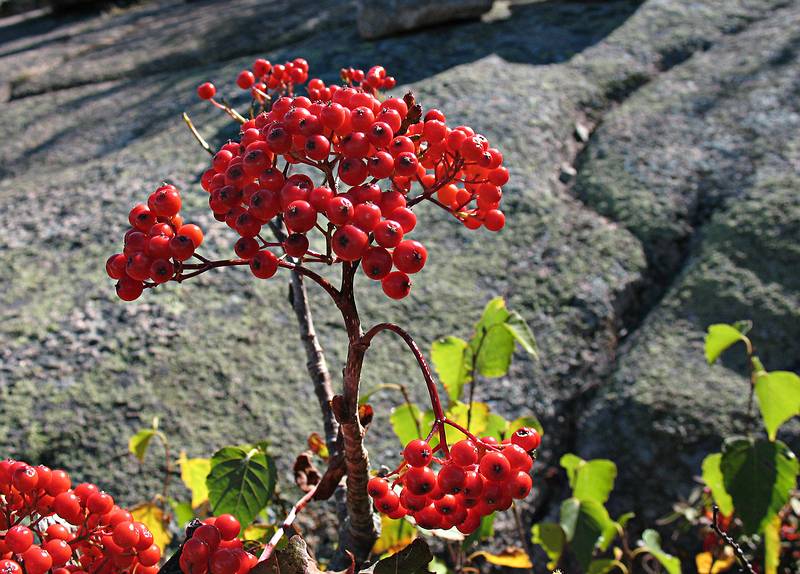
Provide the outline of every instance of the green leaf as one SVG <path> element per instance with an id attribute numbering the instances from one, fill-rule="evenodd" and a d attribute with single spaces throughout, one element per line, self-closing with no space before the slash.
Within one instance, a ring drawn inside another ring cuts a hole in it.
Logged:
<path id="1" fill-rule="evenodd" d="M 181 452 L 178 460 L 181 470 L 181 479 L 192 494 L 192 499 L 191 504 L 192 508 L 197 508 L 208 500 L 208 490 L 206 481 L 211 469 L 211 461 L 207 458 L 198 458 L 188 459 L 185 452 Z"/>
<path id="2" fill-rule="evenodd" d="M 724 351 L 732 345 L 739 341 L 746 341 L 747 339 L 736 327 L 726 324 L 715 324 L 709 326 L 707 334 L 705 338 L 705 356 L 708 364 L 713 364 Z"/>
<path id="3" fill-rule="evenodd" d="M 483 330 L 487 330 L 493 326 L 504 324 L 510 316 L 510 314 L 506 307 L 504 297 L 498 296 L 489 301 L 484 309 L 481 319 L 475 326 L 475 331 L 477 335 Z"/>
<path id="4" fill-rule="evenodd" d="M 151 428 L 149 429 L 143 429 L 139 431 L 129 439 L 129 443 L 128 447 L 130 452 L 141 462 L 143 462 L 149 445 L 156 431 Z"/>
<path id="5" fill-rule="evenodd" d="M 508 371 L 515 346 L 515 340 L 510 331 L 506 328 L 504 323 L 487 328 L 479 347 L 475 361 L 476 369 L 478 373 L 487 378 L 494 378 L 504 376 Z"/>
<path id="6" fill-rule="evenodd" d="M 486 427 L 483 432 L 483 436 L 491 436 L 497 439 L 498 441 L 502 441 L 508 434 L 509 423 L 505 418 L 498 414 L 489 412 L 487 418 L 487 422 Z"/>
<path id="7" fill-rule="evenodd" d="M 446 417 L 456 423 L 462 426 L 474 434 L 479 435 L 484 433 L 487 428 L 489 419 L 489 408 L 486 403 L 478 402 L 473 402 L 471 416 L 469 414 L 469 408 L 467 404 L 460 402 L 456 402 L 445 413 Z M 449 445 L 465 438 L 465 435 L 458 430 L 448 424 L 446 427 L 446 434 Z"/>
<path id="8" fill-rule="evenodd" d="M 797 459 L 792 451 L 781 441 L 771 442 L 761 439 L 757 440 L 750 438 L 733 438 L 725 441 L 720 466 L 723 477 L 725 489 L 730 495 L 735 509 L 742 521 L 744 534 L 754 534 L 788 502 L 790 492 L 795 486 L 799 468 Z"/>
<path id="9" fill-rule="evenodd" d="M 524 350 L 538 360 L 538 348 L 533 334 L 527 323 L 518 312 L 512 312 L 511 313 L 505 324 L 506 329 L 510 332 L 515 340 Z"/>
<path id="10" fill-rule="evenodd" d="M 566 500 L 562 503 L 560 515 L 560 522 L 571 548 L 583 570 L 587 569 L 592 557 L 595 547 L 608 546 L 616 531 L 616 525 L 602 504 L 594 500 L 582 501 L 574 497 Z"/>
<path id="11" fill-rule="evenodd" d="M 172 498 L 167 498 L 173 513 L 174 520 L 179 530 L 183 530 L 184 526 L 195 517 L 191 504 L 187 502 L 178 501 Z"/>
<path id="12" fill-rule="evenodd" d="M 527 415 L 518 418 L 510 422 L 508 428 L 507 432 L 509 436 L 520 428 L 527 427 L 533 428 L 538 432 L 540 436 L 544 436 L 544 431 L 542 425 L 536 417 L 531 415 Z"/>
<path id="13" fill-rule="evenodd" d="M 207 484 L 212 511 L 215 515 L 226 513 L 234 515 L 244 527 L 249 525 L 261 510 L 265 508 L 272 496 L 276 482 L 276 469 L 273 461 L 263 449 L 247 445 L 225 447 L 216 452 L 211 459 L 211 470 L 207 478 Z"/>
<path id="14" fill-rule="evenodd" d="M 446 390 L 451 401 L 456 401 L 460 399 L 464 385 L 470 381 L 472 365 L 472 353 L 467 342 L 457 337 L 449 336 L 434 341 L 431 350 L 431 358 L 440 379 Z"/>
<path id="15" fill-rule="evenodd" d="M 642 536 L 642 546 L 650 554 L 660 562 L 668 574 L 681 574 L 681 567 L 680 560 L 676 557 L 664 552 L 661 546 L 660 536 L 657 531 L 650 529 L 646 529 Z"/>
<path id="16" fill-rule="evenodd" d="M 493 513 L 482 517 L 479 528 L 465 538 L 462 544 L 462 549 L 466 550 L 474 543 L 492 538 L 494 535 L 494 528 L 493 526 L 495 514 Z"/>
<path id="17" fill-rule="evenodd" d="M 566 536 L 561 525 L 555 523 L 545 522 L 546 523 L 535 524 L 532 528 L 532 542 L 541 546 L 546 553 L 549 559 L 547 566 L 549 570 L 555 569 L 563 551 L 566 540 Z"/>
<path id="18" fill-rule="evenodd" d="M 380 556 L 388 553 L 392 554 L 400 550 L 405 547 L 416 538 L 418 532 L 415 526 L 405 519 L 392 519 L 385 515 L 381 515 L 381 535 L 375 543 L 372 550 L 373 554 Z"/>
<path id="19" fill-rule="evenodd" d="M 614 571 L 617 567 L 617 562 L 612 559 L 604 558 L 602 559 L 592 560 L 587 571 L 587 574 L 606 574 Z"/>
<path id="20" fill-rule="evenodd" d="M 781 546 L 780 534 L 781 520 L 780 516 L 776 515 L 764 523 L 763 530 L 764 548 L 765 546 L 764 574 L 777 574 L 780 560 Z"/>
<path id="21" fill-rule="evenodd" d="M 573 497 L 583 501 L 596 501 L 602 504 L 606 502 L 613 488 L 617 472 L 616 466 L 612 461 L 605 459 L 598 459 L 586 461 L 573 454 L 569 453 L 562 457 L 560 463 L 567 471 L 570 485 L 573 489 Z"/>
<path id="22" fill-rule="evenodd" d="M 756 379 L 755 390 L 766 429 L 770 440 L 775 440 L 778 428 L 785 422 L 800 413 L 800 377 L 794 373 L 786 371 L 776 371 L 760 374 Z"/>
<path id="23" fill-rule="evenodd" d="M 433 556 L 426 542 L 421 538 L 417 538 L 409 545 L 403 549 L 389 557 L 379 561 L 374 568 L 374 574 L 427 574 L 428 570 L 427 566 L 433 558 Z"/>
<path id="24" fill-rule="evenodd" d="M 630 520 L 635 517 L 635 512 L 628 512 L 621 515 L 616 521 L 619 526 L 624 529 Z"/>
<path id="25" fill-rule="evenodd" d="M 392 409 L 390 417 L 390 422 L 395 433 L 403 445 L 411 441 L 420 437 L 416 421 L 421 424 L 422 418 L 422 414 L 416 405 L 405 403 Z"/>
<path id="26" fill-rule="evenodd" d="M 722 458 L 722 453 L 714 453 L 707 456 L 702 463 L 702 477 L 704 482 L 711 490 L 712 495 L 715 501 L 723 515 L 727 516 L 731 515 L 734 509 L 732 500 L 725 487 L 724 480 L 720 466 Z"/>

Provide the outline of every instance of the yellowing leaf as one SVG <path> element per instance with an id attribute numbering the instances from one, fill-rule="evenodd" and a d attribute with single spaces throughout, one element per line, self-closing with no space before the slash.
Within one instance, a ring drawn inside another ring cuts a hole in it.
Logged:
<path id="1" fill-rule="evenodd" d="M 485 558 L 487 562 L 495 565 L 521 569 L 529 569 L 533 566 L 527 553 L 522 548 L 508 547 L 498 554 L 494 554 L 484 551 L 478 551 L 469 556 L 469 561 L 479 556 Z"/>
<path id="2" fill-rule="evenodd" d="M 736 558 L 732 555 L 714 560 L 713 556 L 711 552 L 703 552 L 696 555 L 695 561 L 697 570 L 699 574 L 716 574 L 728 571 L 732 566 L 736 564 Z"/>
<path id="3" fill-rule="evenodd" d="M 196 508 L 208 500 L 208 489 L 206 484 L 206 480 L 211 468 L 210 460 L 206 458 L 198 458 L 188 459 L 185 452 L 181 452 L 179 459 L 179 463 L 181 468 L 181 478 L 185 485 L 189 488 L 192 493 L 192 507 Z"/>
<path id="4" fill-rule="evenodd" d="M 323 460 L 327 460 L 329 456 L 328 448 L 319 433 L 313 432 L 308 438 L 308 444 L 310 449 L 316 454 L 320 456 Z"/>
<path id="5" fill-rule="evenodd" d="M 252 524 L 245 528 L 241 536 L 243 540 L 266 543 L 269 537 L 270 537 L 276 532 L 276 527 L 272 525 L 260 524 Z"/>
<path id="6" fill-rule="evenodd" d="M 152 534 L 154 539 L 154 543 L 161 549 L 162 554 L 171 540 L 171 535 L 167 529 L 164 519 L 164 513 L 159 507 L 151 503 L 143 503 L 131 509 L 130 512 L 134 520 L 141 522 L 146 525 Z"/>
<path id="7" fill-rule="evenodd" d="M 781 546 L 780 534 L 781 522 L 781 516 L 775 515 L 762 526 L 765 550 L 765 567 L 764 574 L 777 574 L 780 560 Z"/>
<path id="8" fill-rule="evenodd" d="M 381 515 L 381 536 L 375 543 L 372 552 L 379 556 L 386 554 L 393 554 L 401 550 L 410 544 L 417 536 L 417 530 L 409 521 L 402 519 L 391 519 L 385 515 Z"/>

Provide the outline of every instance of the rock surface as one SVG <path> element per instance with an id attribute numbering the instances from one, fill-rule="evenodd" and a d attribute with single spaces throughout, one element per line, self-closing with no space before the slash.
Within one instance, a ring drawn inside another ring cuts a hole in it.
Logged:
<path id="1" fill-rule="evenodd" d="M 407 32 L 438 24 L 479 17 L 492 9 L 493 0 L 357 0 L 358 31 L 364 39 L 374 39 L 402 32 Z"/>
<path id="2" fill-rule="evenodd" d="M 483 19 L 370 42 L 359 39 L 349 2 L 225 1 L 156 0 L 96 16 L 0 20 L 0 79 L 9 98 L 0 111 L 0 452 L 67 468 L 133 502 L 154 492 L 160 482 L 160 456 L 149 456 L 141 468 L 126 455 L 127 438 L 157 414 L 175 449 L 203 457 L 224 444 L 269 438 L 279 451 L 284 484 L 290 484 L 291 454 L 304 448 L 306 435 L 319 429 L 311 395 L 284 280 L 256 282 L 243 270 L 221 270 L 184 285 L 171 285 L 132 304 L 118 303 L 102 266 L 119 244 L 127 210 L 163 178 L 185 189 L 187 215 L 207 228 L 211 256 L 228 254 L 234 237 L 212 221 L 197 183 L 207 159 L 179 119 L 184 109 L 216 146 L 232 134 L 225 118 L 194 98 L 195 85 L 210 78 L 230 96 L 235 75 L 258 55 L 278 60 L 302 55 L 328 81 L 344 66 L 383 65 L 426 104 L 446 111 L 453 122 L 471 124 L 502 148 L 513 176 L 505 193 L 510 225 L 498 236 L 465 231 L 432 210 L 422 210 L 419 237 L 429 248 L 429 260 L 408 300 L 392 303 L 367 281 L 361 286 L 364 323 L 392 320 L 408 326 L 425 350 L 438 335 L 465 334 L 488 298 L 501 293 L 531 324 L 542 348 L 540 364 L 520 355 L 510 376 L 482 385 L 475 395 L 508 417 L 534 411 L 547 428 L 541 474 L 565 452 L 612 458 L 622 466 L 613 505 L 651 521 L 691 488 L 702 454 L 719 446 L 719 437 L 741 427 L 747 389 L 735 357 L 709 368 L 702 359 L 702 334 L 708 324 L 752 317 L 754 342 L 769 369 L 800 369 L 800 253 L 798 45 L 800 2 L 784 0 L 666 0 L 594 2 L 501 2 Z M 425 391 L 399 342 L 389 338 L 369 350 L 364 385 L 403 381 L 422 403 Z M 375 463 L 393 460 L 398 447 L 386 423 L 395 397 L 377 395 L 368 442 Z M 311 289 L 317 325 L 334 373 L 343 360 L 342 328 L 320 292 Z M 524 511 L 527 521 L 553 513 L 565 482 L 539 480 L 539 492 Z"/>

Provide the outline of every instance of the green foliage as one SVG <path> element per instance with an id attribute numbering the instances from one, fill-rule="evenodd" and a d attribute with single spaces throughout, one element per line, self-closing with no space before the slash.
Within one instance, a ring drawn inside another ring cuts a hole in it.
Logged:
<path id="1" fill-rule="evenodd" d="M 720 464 L 725 490 L 730 495 L 735 509 L 743 524 L 743 529 L 746 534 L 753 534 L 761 530 L 763 524 L 779 512 L 789 499 L 790 491 L 795 486 L 799 469 L 797 460 L 793 452 L 781 441 L 771 442 L 763 439 L 741 438 L 734 437 L 725 441 Z"/>
<path id="2" fill-rule="evenodd" d="M 560 461 L 561 466 L 566 469 L 570 485 L 573 490 L 573 497 L 585 501 L 594 501 L 604 504 L 607 500 L 613 488 L 617 472 L 616 466 L 612 461 L 604 459 L 598 459 L 586 461 L 575 455 L 568 453 L 563 456 Z"/>
<path id="3" fill-rule="evenodd" d="M 428 564 L 433 560 L 433 556 L 426 542 L 419 537 L 410 544 L 398 552 L 387 558 L 380 560 L 371 571 L 374 574 L 428 574 Z"/>
<path id="4" fill-rule="evenodd" d="M 549 560 L 547 568 L 552 570 L 556 568 L 563 552 L 566 541 L 566 536 L 564 530 L 560 524 L 546 522 L 533 525 L 532 531 L 532 542 L 541 546 L 547 555 Z"/>
<path id="5" fill-rule="evenodd" d="M 412 440 L 420 438 L 419 429 L 422 423 L 422 414 L 417 406 L 409 403 L 405 403 L 394 408 L 390 416 L 390 422 L 395 433 L 402 444 L 406 444 Z"/>
<path id="6" fill-rule="evenodd" d="M 143 462 L 150 443 L 156 431 L 151 428 L 149 429 L 142 429 L 132 436 L 129 440 L 129 451 L 141 462 Z"/>
<path id="7" fill-rule="evenodd" d="M 702 464 L 702 477 L 706 485 L 711 489 L 712 495 L 721 512 L 725 515 L 731 515 L 733 511 L 733 502 L 730 496 L 725 489 L 724 479 L 720 466 L 722 458 L 722 453 L 713 453 L 705 458 Z"/>
<path id="8" fill-rule="evenodd" d="M 431 358 L 440 379 L 446 390 L 451 401 L 455 401 L 460 398 L 464 385 L 471 381 L 472 362 L 473 358 L 467 342 L 455 336 L 448 336 L 437 340 L 432 344 L 431 353 Z"/>
<path id="9" fill-rule="evenodd" d="M 719 324 L 709 326 L 705 341 L 705 356 L 708 363 L 713 364 L 724 351 L 737 342 L 741 341 L 744 342 L 749 341 L 737 325 Z"/>
<path id="10" fill-rule="evenodd" d="M 260 511 L 266 507 L 272 496 L 276 482 L 276 470 L 272 458 L 267 454 L 263 445 L 242 445 L 225 447 L 216 452 L 211 459 L 211 469 L 206 481 L 213 514 L 229 513 L 235 516 L 243 526 L 250 524 Z"/>
<path id="11" fill-rule="evenodd" d="M 566 500 L 562 503 L 560 511 L 560 524 L 572 551 L 583 570 L 587 570 L 596 547 L 607 548 L 613 538 L 616 531 L 616 523 L 612 520 L 603 504 L 593 500 L 582 500 L 573 497 Z"/>
<path id="12" fill-rule="evenodd" d="M 681 574 L 681 567 L 680 560 L 676 557 L 664 552 L 661 547 L 661 541 L 660 536 L 657 531 L 650 529 L 646 529 L 642 536 L 642 548 L 658 560 L 668 574 Z"/>
<path id="13" fill-rule="evenodd" d="M 777 431 L 782 424 L 791 418 L 800 414 L 800 377 L 794 373 L 786 371 L 762 372 L 756 379 L 755 389 L 764 423 L 770 440 L 775 440 Z"/>

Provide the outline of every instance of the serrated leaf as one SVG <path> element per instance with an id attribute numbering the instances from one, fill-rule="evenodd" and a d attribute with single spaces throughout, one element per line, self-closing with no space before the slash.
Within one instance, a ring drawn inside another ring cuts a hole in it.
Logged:
<path id="1" fill-rule="evenodd" d="M 494 513 L 481 517 L 481 522 L 479 528 L 465 538 L 462 544 L 462 549 L 465 550 L 469 548 L 473 543 L 492 538 L 494 535 L 494 528 L 493 526 L 495 514 Z"/>
<path id="2" fill-rule="evenodd" d="M 186 524 L 194 518 L 195 514 L 190 503 L 186 502 L 178 501 L 172 498 L 168 498 L 168 501 L 172 510 L 174 520 L 179 530 L 183 530 Z"/>
<path id="3" fill-rule="evenodd" d="M 582 500 L 593 500 L 603 504 L 607 501 L 612 490 L 617 473 L 616 465 L 612 461 L 605 459 L 597 459 L 586 461 L 573 454 L 569 453 L 562 456 L 560 463 L 567 471 L 570 485 L 573 489 L 573 497 Z"/>
<path id="4" fill-rule="evenodd" d="M 533 333 L 529 326 L 519 313 L 512 311 L 505 324 L 506 327 L 520 346 L 528 353 L 538 360 L 538 348 Z"/>
<path id="5" fill-rule="evenodd" d="M 192 508 L 197 508 L 208 500 L 208 490 L 206 481 L 211 469 L 211 461 L 207 458 L 196 458 L 188 459 L 185 452 L 181 452 L 178 460 L 181 470 L 181 478 L 183 482 L 192 494 L 192 499 L 191 504 Z"/>
<path id="6" fill-rule="evenodd" d="M 707 334 L 705 338 L 705 356 L 708 364 L 713 364 L 723 352 L 738 341 L 745 341 L 746 337 L 737 329 L 734 326 L 726 324 L 715 324 L 709 326 Z"/>
<path id="7" fill-rule="evenodd" d="M 156 431 L 152 429 L 142 429 L 132 436 L 129 440 L 128 449 L 140 462 L 143 462 L 150 443 Z"/>
<path id="8" fill-rule="evenodd" d="M 724 443 L 720 467 L 723 476 L 725 489 L 730 495 L 735 509 L 742 521 L 744 534 L 753 534 L 760 530 L 764 522 L 772 518 L 788 501 L 790 492 L 795 486 L 799 468 L 797 459 L 792 451 L 781 441 L 770 442 L 762 439 L 756 440 L 749 438 L 733 438 Z"/>
<path id="9" fill-rule="evenodd" d="M 374 568 L 374 574 L 428 574 L 427 566 L 433 558 L 433 556 L 426 542 L 420 538 L 416 538 L 410 545 L 389 557 L 379 561 Z"/>
<path id="10" fill-rule="evenodd" d="M 561 557 L 566 541 L 566 536 L 560 524 L 546 522 L 537 524 L 532 527 L 532 542 L 542 547 L 549 559 L 547 568 L 551 570 L 556 567 Z"/>
<path id="11" fill-rule="evenodd" d="M 647 552 L 657 559 L 667 572 L 669 574 L 681 574 L 681 567 L 680 560 L 676 557 L 664 552 L 661 546 L 661 541 L 660 536 L 657 531 L 650 529 L 646 529 L 642 536 L 643 547 L 647 550 Z"/>
<path id="12" fill-rule="evenodd" d="M 560 514 L 560 523 L 572 550 L 582 569 L 586 570 L 590 562 L 595 548 L 608 545 L 613 538 L 616 528 L 616 524 L 610 517 L 602 504 L 594 500 L 582 501 L 574 497 L 566 500 L 562 503 Z"/>
<path id="13" fill-rule="evenodd" d="M 165 549 L 171 541 L 171 537 L 164 519 L 164 514 L 161 508 L 151 503 L 143 503 L 129 510 L 133 519 L 144 524 L 149 529 L 153 536 L 153 543 L 158 546 L 163 554 Z"/>
<path id="14" fill-rule="evenodd" d="M 533 566 L 527 553 L 522 548 L 508 547 L 498 554 L 491 553 L 486 551 L 478 551 L 469 556 L 468 560 L 472 560 L 478 556 L 482 557 L 489 563 L 494 565 L 517 569 L 529 569 Z"/>
<path id="15" fill-rule="evenodd" d="M 248 526 L 262 509 L 266 507 L 274 491 L 276 480 L 276 470 L 272 458 L 261 449 L 248 445 L 225 447 L 216 452 L 211 459 L 211 470 L 207 478 L 208 493 L 212 512 L 216 515 L 227 513 L 234 515 L 244 527 Z"/>
<path id="16" fill-rule="evenodd" d="M 702 477 L 704 482 L 710 489 L 715 502 L 724 516 L 730 516 L 734 510 L 733 503 L 730 496 L 725 488 L 724 480 L 720 466 L 722 458 L 722 453 L 714 453 L 707 456 L 702 463 Z"/>
<path id="17" fill-rule="evenodd" d="M 387 554 L 393 554 L 404 548 L 414 540 L 417 536 L 417 530 L 415 526 L 405 519 L 392 519 L 382 513 L 381 518 L 381 535 L 375 543 L 372 550 L 373 554 L 380 556 Z"/>
<path id="18" fill-rule="evenodd" d="M 791 418 L 800 414 L 800 377 L 793 372 L 785 371 L 775 371 L 761 374 L 756 379 L 755 389 L 763 419 L 770 440 L 775 440 L 777 431 L 782 424 Z"/>
<path id="19" fill-rule="evenodd" d="M 422 414 L 416 405 L 404 403 L 394 408 L 393 407 L 390 417 L 390 422 L 394 431 L 400 442 L 404 445 L 417 438 L 421 438 L 418 429 L 418 424 L 421 425 L 422 421 Z"/>
<path id="20" fill-rule="evenodd" d="M 734 555 L 716 558 L 711 552 L 702 552 L 696 555 L 695 560 L 696 567 L 699 574 L 718 574 L 727 571 L 736 564 L 736 559 Z"/>
<path id="21" fill-rule="evenodd" d="M 507 430 L 509 436 L 520 428 L 527 427 L 533 428 L 538 432 L 540 436 L 544 437 L 544 431 L 542 425 L 536 417 L 532 415 L 528 415 L 517 418 L 509 423 L 508 432 Z"/>
<path id="22" fill-rule="evenodd" d="M 460 399 L 465 384 L 471 380 L 472 358 L 472 353 L 467 342 L 457 337 L 449 336 L 438 339 L 432 344 L 431 357 L 440 380 L 445 388 L 451 401 L 456 401 Z"/>

